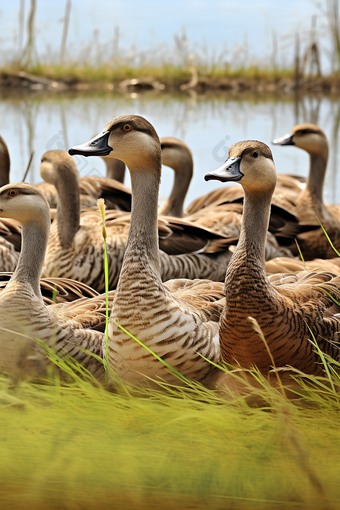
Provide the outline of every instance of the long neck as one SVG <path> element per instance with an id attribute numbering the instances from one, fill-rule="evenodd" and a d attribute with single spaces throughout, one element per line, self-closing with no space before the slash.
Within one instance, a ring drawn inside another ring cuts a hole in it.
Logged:
<path id="1" fill-rule="evenodd" d="M 125 175 L 125 163 L 119 160 L 113 158 L 103 157 L 104 160 L 106 164 L 106 177 L 116 180 L 122 183 L 124 183 Z"/>
<path id="2" fill-rule="evenodd" d="M 240 267 L 239 261 L 242 260 L 242 265 L 250 266 L 255 270 L 265 275 L 265 249 L 266 237 L 268 229 L 271 205 L 272 194 L 273 190 L 268 190 L 267 195 L 252 193 L 245 190 L 243 214 L 240 237 L 237 247 L 228 267 L 227 274 L 235 267 Z"/>
<path id="3" fill-rule="evenodd" d="M 159 164 L 158 172 L 148 170 L 144 169 L 131 171 L 132 207 L 130 226 L 127 247 L 124 259 L 123 267 L 136 257 L 136 253 L 143 267 L 151 267 L 158 275 L 160 271 L 160 266 L 158 246 L 158 219 L 157 215 L 159 186 L 161 169 Z"/>
<path id="4" fill-rule="evenodd" d="M 180 218 L 184 216 L 184 212 L 183 210 L 185 198 L 193 175 L 193 164 L 192 157 L 185 151 L 176 151 L 175 155 L 167 156 L 166 150 L 165 150 L 162 163 L 173 168 L 175 174 L 173 187 L 170 195 L 163 205 L 159 210 L 160 214 L 171 216 L 180 217 Z"/>
<path id="5" fill-rule="evenodd" d="M 22 247 L 17 266 L 12 278 L 14 280 L 25 284 L 29 283 L 37 297 L 41 298 L 40 285 L 40 277 L 45 257 L 49 237 L 50 225 L 50 221 L 49 210 L 47 214 L 42 214 L 41 218 L 37 221 L 28 223 L 22 225 Z"/>
<path id="6" fill-rule="evenodd" d="M 184 201 L 190 184 L 191 176 L 188 179 L 188 176 L 175 171 L 175 175 L 173 187 L 170 195 L 159 211 L 160 214 L 182 218 L 184 215 L 183 209 L 184 205 Z"/>
<path id="7" fill-rule="evenodd" d="M 328 150 L 326 154 L 310 154 L 310 168 L 309 175 L 307 180 L 306 189 L 312 197 L 314 197 L 323 203 L 323 187 L 326 169 L 328 156 Z"/>
<path id="8" fill-rule="evenodd" d="M 80 207 L 79 184 L 77 179 L 71 179 L 69 178 L 65 179 L 59 178 L 56 186 L 57 188 L 59 200 L 57 210 L 57 221 L 60 244 L 61 244 L 62 248 L 67 249 L 72 245 L 73 239 L 79 227 L 80 221 Z"/>

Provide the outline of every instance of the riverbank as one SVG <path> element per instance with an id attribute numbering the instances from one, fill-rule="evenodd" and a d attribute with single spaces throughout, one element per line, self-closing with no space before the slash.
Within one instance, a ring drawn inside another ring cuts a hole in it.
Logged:
<path id="1" fill-rule="evenodd" d="M 182 69 L 170 66 L 143 68 L 133 68 L 127 67 L 113 68 L 106 66 L 101 68 L 79 67 L 59 67 L 37 66 L 27 70 L 9 67 L 0 70 L 0 90 L 17 89 L 30 91 L 45 90 L 55 91 L 76 90 L 113 90 L 117 92 L 136 92 L 144 90 L 169 91 L 196 91 L 200 93 L 208 91 L 225 91 L 233 93 L 251 92 L 289 94 L 298 92 L 302 94 L 319 93 L 327 95 L 340 93 L 340 75 L 332 75 L 324 77 L 308 76 L 295 76 L 293 71 L 287 70 L 267 70 L 255 68 L 232 70 L 213 69 L 209 71 L 192 67 L 188 69 Z"/>

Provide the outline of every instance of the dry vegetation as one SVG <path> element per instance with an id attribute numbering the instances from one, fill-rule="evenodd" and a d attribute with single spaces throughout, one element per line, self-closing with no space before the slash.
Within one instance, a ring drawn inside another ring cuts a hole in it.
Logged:
<path id="1" fill-rule="evenodd" d="M 19 21 L 20 47 L 2 57 L 1 84 L 5 86 L 48 87 L 53 88 L 53 82 L 59 82 L 60 88 L 69 87 L 80 87 L 85 84 L 104 87 L 116 85 L 124 80 L 134 78 L 147 78 L 147 86 L 157 81 L 169 89 L 198 89 L 257 90 L 261 91 L 310 89 L 328 92 L 340 90 L 340 29 L 338 0 L 325 0 L 319 7 L 319 15 L 312 17 L 310 30 L 306 33 L 297 33 L 279 37 L 274 29 L 272 33 L 272 47 L 268 50 L 268 54 L 261 57 L 254 55 L 246 39 L 242 44 L 231 46 L 222 45 L 218 50 L 209 49 L 206 43 L 199 45 L 191 43 L 183 27 L 181 34 L 175 34 L 172 41 L 147 49 L 140 49 L 133 45 L 125 49 L 121 46 L 119 28 L 115 29 L 113 39 L 100 44 L 98 30 L 94 32 L 87 45 L 80 49 L 68 47 L 69 21 L 72 14 L 71 0 L 66 0 L 60 49 L 56 51 L 47 46 L 44 52 L 38 55 L 35 44 L 36 36 L 34 23 L 37 6 L 36 0 L 32 0 L 27 22 L 27 41 L 23 47 L 24 20 L 20 17 Z M 330 62 L 330 71 L 325 76 L 321 68 L 322 57 Z"/>

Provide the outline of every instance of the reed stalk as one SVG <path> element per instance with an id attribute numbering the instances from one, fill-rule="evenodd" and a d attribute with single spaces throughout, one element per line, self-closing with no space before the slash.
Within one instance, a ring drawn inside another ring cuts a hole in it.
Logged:
<path id="1" fill-rule="evenodd" d="M 65 5 L 65 14 L 63 20 L 63 29 L 61 42 L 60 55 L 60 65 L 62 65 L 63 64 L 65 55 L 67 38 L 69 25 L 71 8 L 71 0 L 67 0 L 66 4 Z"/>
<path id="2" fill-rule="evenodd" d="M 104 199 L 98 199 L 97 201 L 99 210 L 102 220 L 103 225 L 102 228 L 102 235 L 104 242 L 104 261 L 105 283 L 106 305 L 106 317 L 105 340 L 105 359 L 104 364 L 107 377 L 109 377 L 108 352 L 108 346 L 109 324 L 109 300 L 108 296 L 109 288 L 109 281 L 107 249 L 107 234 L 105 224 L 105 204 Z"/>
<path id="3" fill-rule="evenodd" d="M 30 66 L 33 61 L 33 57 L 35 49 L 35 28 L 34 23 L 37 5 L 36 0 L 31 0 L 31 4 L 28 19 L 28 38 L 26 46 L 21 60 L 21 64 L 25 67 Z"/>

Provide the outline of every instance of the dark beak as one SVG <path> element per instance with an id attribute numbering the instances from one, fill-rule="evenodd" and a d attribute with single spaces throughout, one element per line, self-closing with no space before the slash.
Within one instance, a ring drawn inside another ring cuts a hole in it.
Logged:
<path id="1" fill-rule="evenodd" d="M 294 141 L 293 140 L 294 132 L 293 134 L 289 133 L 280 138 L 273 140 L 272 144 L 284 146 L 287 145 L 295 145 Z"/>
<path id="2" fill-rule="evenodd" d="M 76 146 L 69 148 L 68 152 L 71 156 L 73 155 L 94 156 L 107 156 L 113 149 L 108 145 L 108 141 L 110 133 L 110 131 L 106 131 L 101 133 L 93 138 L 89 141 L 81 145 Z"/>
<path id="3" fill-rule="evenodd" d="M 206 174 L 204 177 L 205 181 L 212 180 L 218 180 L 224 182 L 235 181 L 239 181 L 242 179 L 243 175 L 240 169 L 240 165 L 241 157 L 232 157 L 227 160 L 221 167 L 214 171 Z"/>

